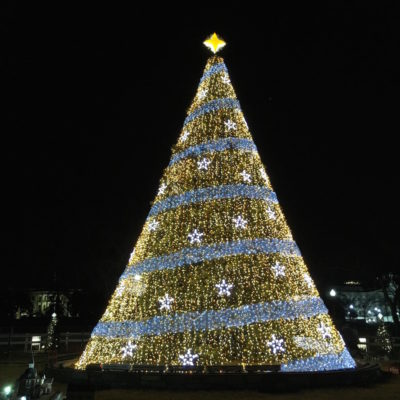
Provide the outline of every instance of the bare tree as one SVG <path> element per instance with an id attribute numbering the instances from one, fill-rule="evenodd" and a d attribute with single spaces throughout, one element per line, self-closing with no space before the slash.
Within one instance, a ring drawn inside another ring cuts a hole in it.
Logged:
<path id="1" fill-rule="evenodd" d="M 388 273 L 389 274 L 384 274 L 377 278 L 381 286 L 384 296 L 386 302 L 390 308 L 393 320 L 395 326 L 396 334 L 400 334 L 400 324 L 399 317 L 398 313 L 400 309 L 400 274 Z"/>

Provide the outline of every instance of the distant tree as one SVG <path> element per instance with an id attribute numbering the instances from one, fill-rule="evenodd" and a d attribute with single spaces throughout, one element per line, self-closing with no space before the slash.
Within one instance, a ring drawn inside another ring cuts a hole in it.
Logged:
<path id="1" fill-rule="evenodd" d="M 2 321 L 11 320 L 15 318 L 17 311 L 25 312 L 30 316 L 32 312 L 32 302 L 30 297 L 28 291 L 18 291 L 13 288 L 9 288 L 4 290 L 1 294 L 0 299 L 0 318 Z"/>
<path id="2" fill-rule="evenodd" d="M 400 334 L 400 323 L 398 314 L 400 310 L 400 274 L 389 273 L 388 274 L 384 274 L 377 278 L 382 289 L 386 303 L 387 303 L 391 311 L 392 316 L 395 327 L 396 334 Z"/>

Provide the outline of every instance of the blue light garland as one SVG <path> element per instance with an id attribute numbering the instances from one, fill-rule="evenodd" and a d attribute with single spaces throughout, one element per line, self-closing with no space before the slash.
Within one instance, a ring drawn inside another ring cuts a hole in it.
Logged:
<path id="1" fill-rule="evenodd" d="M 259 186 L 240 184 L 235 185 L 223 185 L 215 187 L 203 188 L 186 192 L 180 195 L 171 196 L 161 201 L 155 203 L 152 207 L 149 213 L 149 217 L 152 217 L 162 212 L 179 207 L 180 206 L 218 199 L 225 199 L 239 197 L 264 200 L 277 204 L 278 202 L 276 194 L 269 188 L 263 186 Z"/>
<path id="2" fill-rule="evenodd" d="M 296 301 L 283 301 L 277 300 L 269 302 L 247 305 L 236 308 L 229 308 L 221 310 L 213 310 L 201 312 L 192 312 L 175 314 L 164 316 L 157 316 L 144 321 L 104 322 L 99 322 L 93 331 L 92 336 L 102 336 L 115 338 L 119 337 L 136 339 L 144 335 L 161 335 L 169 333 L 176 333 L 188 331 L 194 331 L 215 330 L 223 328 L 240 327 L 254 323 L 264 322 L 281 319 L 290 320 L 301 317 L 306 318 L 322 314 L 327 314 L 327 310 L 322 300 L 318 297 L 310 297 Z"/>
<path id="3" fill-rule="evenodd" d="M 227 73 L 228 73 L 228 71 L 226 65 L 223 63 L 219 63 L 214 65 L 205 72 L 202 77 L 200 81 L 200 84 L 206 79 L 219 72 L 223 71 Z"/>
<path id="4" fill-rule="evenodd" d="M 319 355 L 305 359 L 301 359 L 295 360 L 281 366 L 281 372 L 289 372 L 322 371 L 344 369 L 355 368 L 356 364 L 346 348 L 339 354 L 333 354 Z"/>
<path id="5" fill-rule="evenodd" d="M 300 251 L 295 242 L 291 240 L 284 240 L 272 238 L 268 239 L 250 239 L 209 245 L 197 247 L 187 247 L 177 252 L 157 257 L 150 258 L 140 262 L 128 266 L 120 279 L 121 280 L 133 275 L 168 269 L 174 269 L 174 268 L 216 259 L 228 256 L 233 256 L 243 254 L 251 254 L 266 253 L 264 254 L 278 253 L 288 256 L 301 256 Z"/>
<path id="6" fill-rule="evenodd" d="M 240 110 L 240 105 L 238 99 L 228 98 L 219 98 L 221 99 L 216 99 L 209 102 L 205 104 L 198 108 L 186 117 L 184 122 L 184 126 L 191 121 L 196 118 L 200 116 L 210 112 L 217 111 L 224 108 L 236 108 Z"/>
<path id="7" fill-rule="evenodd" d="M 170 166 L 184 158 L 191 156 L 198 156 L 203 153 L 222 151 L 229 149 L 237 149 L 252 152 L 256 152 L 257 148 L 253 141 L 248 139 L 240 138 L 230 137 L 215 141 L 211 141 L 194 146 L 188 148 L 181 152 L 174 155 L 171 159 L 169 165 Z"/>

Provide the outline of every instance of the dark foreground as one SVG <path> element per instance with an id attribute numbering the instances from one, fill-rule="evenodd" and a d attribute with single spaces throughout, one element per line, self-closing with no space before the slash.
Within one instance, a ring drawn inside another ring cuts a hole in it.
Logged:
<path id="1" fill-rule="evenodd" d="M 385 381 L 369 387 L 326 388 L 322 389 L 303 390 L 292 393 L 263 393 L 256 391 L 167 391 L 145 390 L 107 390 L 97 391 L 94 398 L 97 400 L 126 400 L 130 399 L 141 400 L 225 400 L 296 400 L 304 399 L 311 400 L 400 400 L 400 377 L 391 377 Z"/>

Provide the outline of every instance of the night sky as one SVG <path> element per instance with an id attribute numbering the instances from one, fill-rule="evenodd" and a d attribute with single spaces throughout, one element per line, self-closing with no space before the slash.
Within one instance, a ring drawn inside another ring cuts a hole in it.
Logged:
<path id="1" fill-rule="evenodd" d="M 214 30 L 228 43 L 222 53 L 253 137 L 294 236 L 319 287 L 342 280 L 370 278 L 381 272 L 399 270 L 398 249 L 398 144 L 399 50 L 398 13 L 393 9 L 348 6 L 322 9 L 247 10 L 248 2 L 232 3 L 225 7 L 200 3 L 199 10 L 158 8 L 153 4 L 146 8 L 95 7 L 86 9 L 70 7 L 19 10 L 5 9 L 10 21 L 1 25 L 6 44 L 3 62 L 11 88 L 6 111 L 15 133 L 3 136 L 4 188 L 10 202 L 3 210 L 5 215 L 2 270 L 9 274 L 9 287 L 77 287 L 109 295 L 123 271 L 156 194 L 162 172 L 166 167 L 210 52 L 201 44 Z"/>

